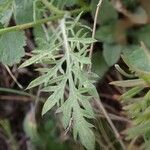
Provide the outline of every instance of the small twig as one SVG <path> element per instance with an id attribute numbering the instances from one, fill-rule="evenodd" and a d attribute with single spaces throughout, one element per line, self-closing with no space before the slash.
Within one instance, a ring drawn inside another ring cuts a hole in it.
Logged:
<path id="1" fill-rule="evenodd" d="M 113 120 L 129 123 L 127 124 L 131 124 L 131 121 L 124 117 L 113 114 L 109 113 L 108 114 L 112 121 Z M 105 118 L 105 117 L 102 113 L 101 114 L 98 110 L 96 115 L 100 117 Z"/>
<path id="2" fill-rule="evenodd" d="M 97 19 L 99 11 L 100 8 L 103 0 L 99 0 L 99 2 L 97 6 L 94 19 L 93 29 L 92 32 L 93 30 L 92 34 L 92 38 L 95 38 L 96 29 Z M 89 51 L 90 51 L 89 53 L 89 57 L 91 60 L 93 52 L 94 43 L 92 43 Z M 88 69 L 89 69 L 90 72 L 92 65 L 91 67 L 91 63 Z"/>
<path id="3" fill-rule="evenodd" d="M 106 118 L 114 133 L 116 138 L 117 138 L 123 150 L 126 150 L 125 146 L 121 139 L 120 140 L 120 135 L 117 130 L 109 116 L 103 105 L 101 101 L 99 100 L 94 99 L 97 105 L 100 109 Z"/>
<path id="4" fill-rule="evenodd" d="M 8 66 L 6 65 L 4 65 L 7 71 L 14 81 L 16 83 L 20 89 L 23 89 L 23 86 L 18 82 L 16 78 L 12 73 Z"/>
<path id="5" fill-rule="evenodd" d="M 18 31 L 30 28 L 36 26 L 40 25 L 44 23 L 46 23 L 50 21 L 53 21 L 63 18 L 64 14 L 60 14 L 58 15 L 50 16 L 50 17 L 42 19 L 28 23 L 20 25 L 13 26 L 11 27 L 7 27 L 3 29 L 0 29 L 0 35 L 8 32 L 14 31 Z M 70 13 L 72 15 L 77 14 L 83 11 L 84 12 L 89 12 L 91 10 L 90 7 L 84 7 L 70 11 L 67 12 Z"/>
<path id="6" fill-rule="evenodd" d="M 96 100 L 94 97 L 94 99 L 97 105 L 100 109 L 106 118 L 112 129 L 122 148 L 124 150 L 126 149 L 124 144 L 120 138 L 120 135 L 117 130 L 109 116 L 102 103 L 100 99 Z M 92 38 L 95 38 L 95 34 L 96 30 L 97 19 L 100 7 L 101 7 L 103 0 L 99 0 L 99 2 L 97 6 L 95 14 L 93 27 Z M 92 57 L 94 44 L 92 43 L 90 49 L 89 56 L 90 60 Z M 92 68 L 91 63 L 88 67 L 88 72 L 92 71 L 91 70 L 91 66 Z"/>

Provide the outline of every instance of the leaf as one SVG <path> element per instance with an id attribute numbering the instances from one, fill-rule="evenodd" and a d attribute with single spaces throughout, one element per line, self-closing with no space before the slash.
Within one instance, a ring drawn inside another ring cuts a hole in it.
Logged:
<path id="1" fill-rule="evenodd" d="M 10 65 L 10 66 L 16 63 L 20 63 L 19 62 L 21 58 L 22 57 L 23 57 L 25 53 L 24 54 L 24 50 L 23 45 L 24 47 L 26 43 L 25 40 L 25 36 L 23 32 L 15 31 L 17 32 L 11 32 L 11 33 L 9 32 L 4 34 L 0 36 L 0 62 L 2 62 L 4 64 Z"/>
<path id="2" fill-rule="evenodd" d="M 12 15 L 13 9 L 12 5 L 13 7 L 13 0 L 1 0 L 0 3 L 0 21 L 3 25 L 7 26 Z"/>
<path id="3" fill-rule="evenodd" d="M 80 56 L 79 54 L 75 54 L 72 56 L 75 60 L 76 61 L 77 61 L 84 64 L 90 64 L 91 62 L 89 58 L 90 57 Z"/>
<path id="4" fill-rule="evenodd" d="M 42 72 L 42 76 L 39 77 L 31 82 L 28 87 L 29 88 L 44 84 L 43 92 L 49 92 L 50 96 L 44 104 L 42 111 L 42 116 L 46 113 L 56 105 L 58 107 L 57 112 L 63 112 L 62 122 L 63 121 L 64 128 L 70 127 L 70 123 L 72 125 L 73 135 L 76 141 L 78 136 L 82 144 L 89 150 L 94 150 L 95 141 L 95 137 L 92 129 L 93 125 L 89 123 L 89 119 L 94 118 L 94 115 L 92 107 L 90 103 L 90 99 L 98 97 L 98 94 L 94 85 L 96 74 L 88 74 L 86 68 L 87 64 L 89 64 L 91 60 L 87 56 L 87 49 L 91 43 L 95 42 L 95 40 L 88 37 L 86 33 L 81 35 L 82 30 L 75 28 L 77 27 L 69 23 L 63 18 L 60 22 L 62 23 L 56 30 L 56 34 L 50 37 L 48 42 L 43 39 L 39 40 L 43 42 L 44 50 L 46 44 L 46 51 L 50 57 L 44 55 L 45 51 L 40 50 L 34 51 L 33 55 L 35 55 L 22 65 L 24 67 L 33 63 L 37 62 L 43 62 L 47 61 L 46 69 L 37 69 Z M 56 63 L 51 64 L 51 54 Z M 82 88 L 86 89 L 86 93 L 81 93 L 84 91 L 80 91 L 81 87 Z M 57 57 L 59 53 L 63 56 Z M 49 67 L 49 71 L 47 70 Z"/>
<path id="5" fill-rule="evenodd" d="M 134 37 L 138 42 L 138 43 L 142 41 L 142 43 L 143 41 L 145 45 L 149 48 L 150 48 L 150 38 L 149 40 L 150 34 L 150 25 L 146 25 L 137 30 L 133 32 L 132 37 L 133 35 L 133 39 Z"/>
<path id="6" fill-rule="evenodd" d="M 98 13 L 97 23 L 103 25 L 109 23 L 113 21 L 116 21 L 118 19 L 118 15 L 117 11 L 113 7 L 110 1 L 108 0 L 104 0 L 102 3 L 99 14 Z M 93 18 L 94 18 L 97 5 L 99 1 L 100 0 L 92 0 L 91 2 L 91 6 L 92 14 Z"/>
<path id="7" fill-rule="evenodd" d="M 97 52 L 93 55 L 92 64 L 92 71 L 98 75 L 99 75 L 100 79 L 101 79 L 108 70 L 109 68 L 103 57 L 102 52 L 99 51 Z"/>
<path id="8" fill-rule="evenodd" d="M 122 57 L 125 62 L 130 68 L 132 70 L 136 72 L 142 76 L 144 76 L 142 77 L 146 76 L 150 77 L 150 55 L 149 51 L 145 48 L 141 47 L 141 48 L 136 46 L 132 46 L 134 47 L 131 47 L 125 50 Z"/>
<path id="9" fill-rule="evenodd" d="M 84 118 L 83 119 L 81 113 L 78 108 L 78 107 L 73 108 L 75 109 L 74 118 L 75 119 L 74 122 L 74 138 L 76 139 L 75 135 L 76 136 L 77 135 L 79 135 L 79 139 L 80 139 L 82 144 L 86 147 L 87 150 L 94 150 L 95 141 L 95 137 L 93 131 L 89 128 L 92 127 L 91 124 L 90 124 L 87 122 L 86 121 Z M 78 112 L 75 111 L 79 110 L 78 111 Z"/>
<path id="10" fill-rule="evenodd" d="M 14 13 L 15 15 L 15 19 L 17 24 L 21 24 L 28 23 L 33 21 L 33 1 L 35 0 L 15 0 L 16 5 L 15 7 L 15 11 L 14 9 L 15 13 Z"/>
<path id="11" fill-rule="evenodd" d="M 126 92 L 122 95 L 120 95 L 122 96 L 118 99 L 127 100 L 133 97 L 139 93 L 139 92 L 143 90 L 143 87 L 133 87 L 133 88 Z"/>
<path id="12" fill-rule="evenodd" d="M 56 97 L 57 96 L 55 92 L 55 96 L 53 95 L 52 95 L 48 98 L 44 104 L 43 108 L 42 109 L 42 115 L 43 115 L 50 110 L 51 110 L 52 107 L 54 107 L 54 104 L 55 106 L 58 100 Z"/>
<path id="13" fill-rule="evenodd" d="M 45 74 L 37 78 L 30 83 L 27 88 L 28 89 L 35 87 L 44 83 L 49 79 L 49 74 L 47 74 L 49 73 Z"/>
<path id="14" fill-rule="evenodd" d="M 79 38 L 75 37 L 77 38 L 68 38 L 68 41 L 73 42 L 78 42 L 84 44 L 90 44 L 95 42 L 98 41 L 92 38 Z"/>
<path id="15" fill-rule="evenodd" d="M 146 122 L 136 127 L 130 129 L 126 132 L 129 134 L 128 138 L 130 139 L 139 135 L 143 135 L 145 133 L 150 130 L 150 122 Z"/>
<path id="16" fill-rule="evenodd" d="M 42 53 L 29 59 L 22 64 L 21 65 L 19 68 L 27 67 L 28 66 L 32 64 L 37 62 L 38 61 L 39 61 L 44 57 L 50 53 L 48 51 L 47 53 L 45 52 Z"/>
<path id="17" fill-rule="evenodd" d="M 86 148 L 88 150 L 94 150 L 95 144 L 95 138 L 94 134 L 92 130 L 88 128 L 86 129 L 84 124 L 79 127 L 79 131 L 77 132 L 79 132 L 79 136 L 82 143 Z"/>
<path id="18" fill-rule="evenodd" d="M 141 87 L 146 86 L 144 87 L 148 86 L 144 80 L 142 79 L 134 79 L 132 80 L 117 81 L 114 81 L 109 84 L 123 87 L 129 87 L 140 86 Z"/>
<path id="19" fill-rule="evenodd" d="M 42 39 L 46 40 L 46 37 L 44 31 L 42 27 L 42 25 L 38 25 L 40 26 L 35 26 L 33 30 L 34 32 L 35 39 L 39 38 Z M 38 45 L 38 42 L 37 43 Z"/>
<path id="20" fill-rule="evenodd" d="M 119 60 L 122 48 L 122 46 L 121 45 L 113 44 L 107 44 L 105 43 L 103 48 L 104 50 L 103 51 L 103 55 L 105 60 L 108 65 L 108 66 L 112 66 L 113 65 Z"/>
<path id="21" fill-rule="evenodd" d="M 66 82 L 67 81 L 62 81 L 59 85 L 58 87 L 57 85 L 57 87 L 52 95 L 48 98 L 44 104 L 43 108 L 42 109 L 42 115 L 43 115 L 48 111 L 57 103 L 59 103 L 60 100 L 63 99 L 64 90 Z"/>
<path id="22" fill-rule="evenodd" d="M 76 4 L 77 2 L 77 0 L 60 0 L 62 1 L 58 0 L 55 0 L 53 3 L 54 5 L 59 7 L 62 8 L 66 5 L 68 7 L 70 7 Z"/>
<path id="23" fill-rule="evenodd" d="M 72 113 L 73 106 L 71 102 L 71 99 L 67 99 L 64 104 L 63 104 L 61 108 L 58 108 L 63 111 L 63 117 L 62 121 L 63 121 L 64 128 L 68 128 L 67 127 L 69 124 Z"/>
<path id="24" fill-rule="evenodd" d="M 116 29 L 115 31 L 116 27 L 116 24 L 112 23 L 111 24 L 102 26 L 99 28 L 98 29 L 96 32 L 96 36 L 95 34 L 96 39 L 102 42 L 105 42 L 110 43 L 110 44 L 115 42 L 116 40 Z"/>

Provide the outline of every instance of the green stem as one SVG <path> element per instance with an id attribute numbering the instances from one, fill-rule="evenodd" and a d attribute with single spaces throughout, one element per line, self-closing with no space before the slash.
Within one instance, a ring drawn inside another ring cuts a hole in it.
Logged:
<path id="1" fill-rule="evenodd" d="M 18 25 L 10 27 L 5 28 L 0 30 L 0 35 L 5 33 L 8 32 L 13 31 L 17 31 L 27 29 L 41 24 L 45 23 L 49 21 L 53 21 L 59 19 L 63 17 L 63 15 L 57 15 L 55 16 L 54 16 L 42 19 L 35 22 L 25 23 L 27 24 Z"/>
<path id="2" fill-rule="evenodd" d="M 27 29 L 32 27 L 37 26 L 41 24 L 45 23 L 49 21 L 54 21 L 63 17 L 65 15 L 63 14 L 57 14 L 59 15 L 52 16 L 47 18 L 41 19 L 37 21 L 32 22 L 20 25 L 18 25 L 10 27 L 5 28 L 0 30 L 0 35 L 5 33 L 13 31 L 17 31 Z M 77 9 L 67 12 L 70 13 L 72 15 L 79 13 L 83 11 L 84 12 L 89 12 L 91 10 L 90 7 L 83 7 L 78 9 Z"/>

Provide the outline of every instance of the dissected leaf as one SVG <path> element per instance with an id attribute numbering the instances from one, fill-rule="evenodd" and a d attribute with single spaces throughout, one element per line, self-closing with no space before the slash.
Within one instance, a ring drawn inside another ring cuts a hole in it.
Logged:
<path id="1" fill-rule="evenodd" d="M 17 32 L 9 32 L 4 34 L 0 36 L 0 60 L 3 64 L 12 65 L 19 62 L 21 58 L 22 57 L 23 57 L 25 53 L 24 52 L 24 48 L 23 48 L 25 45 L 25 36 L 23 32 L 19 32 L 15 31 Z"/>
<path id="2" fill-rule="evenodd" d="M 57 33 L 51 36 L 47 41 L 43 39 L 41 40 L 42 42 L 43 48 L 38 50 L 33 51 L 33 57 L 23 63 L 20 67 L 25 67 L 32 64 L 36 63 L 47 62 L 48 66 L 42 69 L 42 68 L 38 69 L 43 74 L 34 80 L 29 84 L 28 89 L 37 86 L 42 85 L 43 87 L 42 91 L 51 92 L 49 97 L 44 104 L 42 111 L 42 115 L 48 112 L 52 107 L 57 106 L 58 108 L 57 112 L 62 112 L 63 114 L 62 121 L 65 129 L 70 125 L 71 120 L 73 120 L 72 129 L 73 127 L 73 135 L 76 140 L 78 136 L 81 142 L 88 150 L 94 150 L 95 139 L 94 134 L 92 130 L 93 125 L 88 122 L 86 118 L 90 119 L 94 118 L 94 115 L 92 107 L 90 103 L 90 99 L 94 98 L 98 98 L 98 94 L 94 85 L 96 74 L 88 74 L 85 68 L 91 61 L 87 55 L 87 49 L 91 44 L 97 40 L 87 37 L 86 33 L 81 35 L 82 30 L 76 28 L 76 23 L 73 22 L 69 24 L 64 21 L 63 19 L 60 26 L 57 29 Z M 79 88 L 86 89 L 86 93 L 81 93 Z M 57 53 L 59 56 L 61 51 L 61 57 L 57 57 Z M 64 91 L 67 86 L 68 90 Z M 53 61 L 53 63 L 50 62 Z"/>

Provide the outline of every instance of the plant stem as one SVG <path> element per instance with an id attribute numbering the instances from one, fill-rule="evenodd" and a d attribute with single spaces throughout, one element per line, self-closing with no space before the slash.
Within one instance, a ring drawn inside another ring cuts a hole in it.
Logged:
<path id="1" fill-rule="evenodd" d="M 27 24 L 18 25 L 10 27 L 5 28 L 0 30 L 0 35 L 7 32 L 13 31 L 17 31 L 27 29 L 41 24 L 45 23 L 49 21 L 53 21 L 63 17 L 63 15 L 57 15 L 55 16 L 54 16 L 42 19 L 35 22 L 25 23 Z"/>
<path id="2" fill-rule="evenodd" d="M 95 98 L 96 105 L 97 104 L 102 112 L 106 118 L 113 131 L 121 146 L 123 150 L 124 150 L 126 149 L 124 144 L 120 138 L 120 136 L 117 130 L 109 116 L 102 103 L 100 99 L 96 100 Z M 96 30 L 97 19 L 100 7 L 101 7 L 103 0 L 99 0 L 99 2 L 96 9 L 94 20 L 93 30 L 92 34 L 92 38 L 95 38 L 95 34 Z M 93 48 L 94 44 L 92 42 L 90 49 L 89 56 L 90 60 L 92 57 L 93 52 Z M 88 72 L 92 71 L 91 70 L 91 67 L 93 66 L 89 65 L 88 68 Z"/>
<path id="3" fill-rule="evenodd" d="M 92 35 L 93 40 L 95 38 L 96 28 L 97 21 L 99 10 L 102 4 L 103 0 L 99 0 L 99 4 L 98 2 L 97 6 L 94 18 L 93 30 Z M 90 49 L 89 56 L 90 60 L 92 58 L 93 50 L 94 43 L 92 43 Z M 91 70 L 91 66 L 92 68 L 91 63 L 88 67 L 88 71 L 90 72 Z"/>
<path id="4" fill-rule="evenodd" d="M 50 21 L 55 21 L 55 20 L 63 18 L 64 14 L 57 14 L 59 15 L 52 16 L 47 18 L 41 19 L 37 21 L 32 22 L 20 25 L 18 25 L 10 27 L 5 28 L 0 30 L 0 35 L 8 32 L 14 31 L 18 31 L 30 28 L 36 26 L 40 25 L 41 24 L 46 23 Z M 79 13 L 83 11 L 86 12 L 90 11 L 90 7 L 84 7 L 77 9 L 67 12 L 70 13 L 72 15 Z"/>

